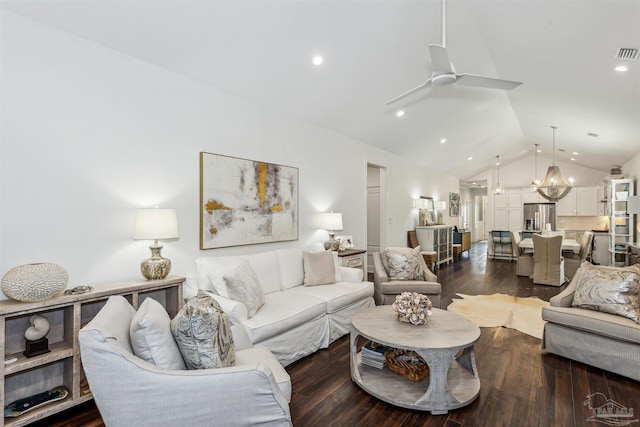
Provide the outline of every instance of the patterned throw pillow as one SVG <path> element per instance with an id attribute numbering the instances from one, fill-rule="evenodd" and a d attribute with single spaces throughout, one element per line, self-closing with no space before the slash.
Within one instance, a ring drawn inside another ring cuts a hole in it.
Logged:
<path id="1" fill-rule="evenodd" d="M 205 369 L 227 367 L 235 364 L 235 349 L 229 320 L 216 300 L 200 291 L 197 296 L 190 299 L 171 322 L 171 330 L 188 369 Z"/>
<path id="2" fill-rule="evenodd" d="M 604 312 L 628 318 L 640 324 L 640 268 L 634 266 L 625 268 L 597 267 L 584 262 L 579 271 L 580 275 L 573 298 L 572 306 Z"/>
<path id="3" fill-rule="evenodd" d="M 248 317 L 253 317 L 257 311 L 264 303 L 264 294 L 256 274 L 252 268 L 248 260 L 245 259 L 238 267 L 224 274 L 223 279 L 226 296 L 231 299 L 242 303 L 247 307 Z"/>
<path id="4" fill-rule="evenodd" d="M 420 251 L 420 247 L 413 248 L 395 247 L 385 248 L 382 254 L 382 258 L 383 264 L 390 280 L 425 280 L 424 271 L 419 257 L 421 257 Z"/>

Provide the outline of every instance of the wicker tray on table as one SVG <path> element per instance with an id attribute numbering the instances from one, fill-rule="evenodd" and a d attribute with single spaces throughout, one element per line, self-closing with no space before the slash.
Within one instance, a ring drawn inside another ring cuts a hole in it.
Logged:
<path id="1" fill-rule="evenodd" d="M 416 353 L 414 351 L 402 349 L 393 349 L 388 351 L 384 354 L 389 370 L 412 381 L 420 381 L 429 375 L 429 368 L 426 362 Z"/>

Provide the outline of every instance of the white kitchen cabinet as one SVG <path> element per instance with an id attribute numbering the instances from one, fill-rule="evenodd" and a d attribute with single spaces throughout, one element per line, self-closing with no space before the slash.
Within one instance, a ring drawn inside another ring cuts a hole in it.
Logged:
<path id="1" fill-rule="evenodd" d="M 523 210 L 522 191 L 519 187 L 515 189 L 506 189 L 504 194 L 500 195 L 494 195 L 494 224 L 493 228 L 497 230 L 520 230 L 523 226 Z"/>
<path id="2" fill-rule="evenodd" d="M 525 203 L 542 203 L 549 202 L 541 196 L 540 196 L 538 192 L 532 192 L 530 191 L 530 187 L 523 187 L 522 190 L 522 202 Z"/>
<path id="3" fill-rule="evenodd" d="M 598 215 L 598 203 L 599 205 L 598 191 L 598 187 L 574 187 L 567 196 L 557 202 L 558 216 L 594 216 Z"/>

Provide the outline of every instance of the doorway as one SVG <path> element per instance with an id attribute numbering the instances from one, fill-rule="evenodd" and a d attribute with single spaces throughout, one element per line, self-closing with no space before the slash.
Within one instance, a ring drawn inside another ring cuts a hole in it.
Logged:
<path id="1" fill-rule="evenodd" d="M 386 169 L 377 165 L 367 164 L 367 274 L 373 274 L 373 252 L 380 252 L 381 248 L 385 246 L 386 240 L 386 224 L 384 220 L 386 216 L 386 192 L 385 187 Z"/>

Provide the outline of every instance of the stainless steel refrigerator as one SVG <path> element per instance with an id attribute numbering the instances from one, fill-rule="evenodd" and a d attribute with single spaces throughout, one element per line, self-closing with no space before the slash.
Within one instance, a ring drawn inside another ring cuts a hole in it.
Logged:
<path id="1" fill-rule="evenodd" d="M 523 229 L 525 230 L 538 231 L 546 230 L 548 223 L 551 227 L 551 230 L 556 231 L 556 203 L 524 203 L 523 215 L 524 219 Z"/>

